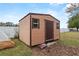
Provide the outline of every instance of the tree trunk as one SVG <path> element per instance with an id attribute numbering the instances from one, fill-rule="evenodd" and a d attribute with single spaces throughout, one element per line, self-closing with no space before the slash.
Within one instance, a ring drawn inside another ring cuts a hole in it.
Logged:
<path id="1" fill-rule="evenodd" d="M 78 26 L 77 28 L 77 33 L 78 31 Z"/>

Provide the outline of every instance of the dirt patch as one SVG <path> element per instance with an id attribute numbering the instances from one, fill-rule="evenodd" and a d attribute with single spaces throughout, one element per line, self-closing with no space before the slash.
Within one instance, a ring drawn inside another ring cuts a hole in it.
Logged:
<path id="1" fill-rule="evenodd" d="M 33 47 L 32 50 L 32 55 L 37 56 L 79 56 L 79 47 L 71 47 L 63 45 L 59 43 L 56 43 L 50 46 L 45 48 L 46 49 L 41 49 L 38 47 Z"/>

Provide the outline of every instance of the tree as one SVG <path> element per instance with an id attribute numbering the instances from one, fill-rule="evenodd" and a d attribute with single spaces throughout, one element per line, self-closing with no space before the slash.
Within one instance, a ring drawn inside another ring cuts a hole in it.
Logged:
<path id="1" fill-rule="evenodd" d="M 6 22 L 6 24 L 5 22 L 6 26 L 11 26 L 15 25 L 11 22 Z"/>
<path id="2" fill-rule="evenodd" d="M 79 14 L 79 3 L 69 3 L 66 9 L 66 12 L 70 14 L 70 16 L 73 16 L 77 14 L 78 12 Z"/>
<path id="3" fill-rule="evenodd" d="M 79 3 L 69 3 L 67 9 L 66 8 L 66 13 L 68 13 L 70 15 L 68 23 L 68 28 L 76 28 L 78 32 L 79 26 Z"/>
<path id="4" fill-rule="evenodd" d="M 71 17 L 70 16 L 68 23 L 68 28 L 76 28 L 78 32 L 79 26 L 79 14 L 76 15 Z"/>
<path id="5" fill-rule="evenodd" d="M 5 22 L 0 22 L 0 26 L 8 26 L 17 27 L 19 25 L 17 24 L 12 23 L 14 22 L 9 22 L 3 23 Z"/>
<path id="6" fill-rule="evenodd" d="M 5 23 L 1 22 L 0 21 L 0 26 L 5 26 Z"/>

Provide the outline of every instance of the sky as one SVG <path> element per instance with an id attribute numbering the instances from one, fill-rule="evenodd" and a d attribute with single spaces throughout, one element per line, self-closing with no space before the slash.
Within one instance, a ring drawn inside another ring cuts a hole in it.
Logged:
<path id="1" fill-rule="evenodd" d="M 59 20 L 60 22 L 60 28 L 67 28 L 67 24 L 68 18 L 69 17 L 67 13 L 66 14 L 66 9 L 68 6 L 68 4 L 64 3 L 0 3 L 0 22 L 12 22 L 16 24 L 17 23 L 19 23 L 19 20 L 30 12 L 35 13 L 40 13 L 49 14 L 53 16 Z"/>

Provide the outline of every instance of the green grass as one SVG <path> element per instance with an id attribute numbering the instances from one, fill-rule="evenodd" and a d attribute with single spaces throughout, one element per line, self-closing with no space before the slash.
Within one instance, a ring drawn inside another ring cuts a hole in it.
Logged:
<path id="1" fill-rule="evenodd" d="M 28 56 L 32 55 L 32 52 L 30 48 L 25 45 L 25 44 L 21 42 L 17 39 L 13 39 L 13 40 L 16 44 L 17 45 L 13 48 L 6 49 L 2 50 L 0 50 L 0 56 Z"/>
<path id="2" fill-rule="evenodd" d="M 62 44 L 69 46 L 79 46 L 79 32 L 63 32 L 65 33 L 61 33 L 59 42 Z"/>
<path id="3" fill-rule="evenodd" d="M 13 48 L 6 49 L 2 50 L 0 50 L 0 56 L 28 56 L 32 55 L 32 50 L 28 47 L 22 42 L 17 39 L 13 39 L 13 40 L 16 44 L 17 45 Z M 58 42 L 65 45 L 70 46 L 79 46 L 79 32 L 63 32 L 65 33 L 61 33 L 60 37 L 61 37 L 59 41 Z"/>

